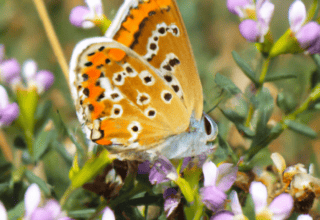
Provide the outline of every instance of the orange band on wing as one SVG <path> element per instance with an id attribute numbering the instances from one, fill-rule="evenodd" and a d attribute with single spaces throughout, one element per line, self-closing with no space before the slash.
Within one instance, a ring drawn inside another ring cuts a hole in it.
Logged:
<path id="1" fill-rule="evenodd" d="M 108 54 L 112 60 L 119 61 L 120 61 L 124 58 L 126 54 L 123 50 L 117 49 L 110 49 L 109 53 Z"/>
<path id="2" fill-rule="evenodd" d="M 168 6 L 172 3 L 171 0 L 163 0 L 159 1 L 155 0 L 151 0 L 148 2 L 146 2 L 139 4 L 138 8 L 135 8 L 130 11 L 129 14 L 126 19 L 121 25 L 122 29 L 120 29 L 120 30 L 115 37 L 115 40 L 129 47 L 133 44 L 136 39 L 135 38 L 135 34 L 139 32 L 143 27 L 143 22 L 147 21 L 150 12 L 161 9 L 168 9 Z"/>

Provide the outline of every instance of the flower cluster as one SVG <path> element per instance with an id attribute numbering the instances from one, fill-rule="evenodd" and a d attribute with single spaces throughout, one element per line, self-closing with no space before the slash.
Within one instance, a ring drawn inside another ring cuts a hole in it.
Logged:
<path id="1" fill-rule="evenodd" d="M 253 200 L 254 204 L 254 208 L 256 219 L 276 219 L 280 220 L 288 218 L 291 212 L 293 207 L 293 201 L 292 197 L 288 194 L 284 193 L 278 196 L 268 205 L 267 202 L 268 195 L 266 186 L 259 182 L 251 182 L 250 190 L 250 194 Z M 230 194 L 231 206 L 232 212 L 226 211 L 219 212 L 211 218 L 211 220 L 224 219 L 228 220 L 237 219 L 247 219 L 247 217 L 243 214 L 241 206 L 236 192 L 232 191 Z"/>
<path id="2" fill-rule="evenodd" d="M 49 89 L 52 85 L 54 81 L 54 77 L 52 73 L 50 71 L 46 70 L 37 70 L 38 68 L 36 62 L 33 60 L 29 60 L 25 61 L 22 67 L 22 76 L 28 88 L 35 87 L 37 88 L 38 95 Z M 20 76 L 18 81 L 19 85 L 22 85 L 22 81 Z"/>
<path id="3" fill-rule="evenodd" d="M 10 86 L 15 90 L 19 87 L 24 87 L 23 84 L 25 83 L 29 89 L 31 87 L 36 87 L 39 95 L 40 94 L 48 90 L 52 85 L 54 81 L 54 76 L 51 72 L 47 70 L 43 70 L 37 71 L 37 66 L 36 62 L 32 60 L 28 60 L 24 62 L 22 69 L 22 73 L 20 76 L 21 69 L 20 65 L 17 60 L 13 58 L 5 60 L 4 57 L 4 46 L 0 44 L 0 81 Z"/>
<path id="4" fill-rule="evenodd" d="M 229 11 L 237 15 L 244 20 L 240 23 L 239 28 L 241 34 L 245 38 L 250 42 L 258 42 L 263 43 L 265 35 L 268 33 L 269 29 L 270 22 L 273 15 L 274 9 L 274 5 L 268 0 L 257 0 L 255 5 L 252 0 L 245 0 L 241 1 L 233 0 L 227 0 L 227 4 Z"/>
<path id="5" fill-rule="evenodd" d="M 273 15 L 274 11 L 274 6 L 270 0 L 257 0 L 255 5 L 252 0 L 243 0 L 239 1 L 235 0 L 227 0 L 227 6 L 229 11 L 234 14 L 238 15 L 242 21 L 239 26 L 239 30 L 242 35 L 247 41 L 252 42 L 264 43 L 266 34 L 269 32 L 271 19 Z M 304 4 L 301 0 L 295 0 L 291 5 L 289 9 L 289 17 L 290 28 L 295 38 L 299 44 L 300 48 L 307 51 L 311 54 L 320 53 L 320 26 L 317 22 L 313 21 L 308 22 L 306 8 Z"/>
<path id="6" fill-rule="evenodd" d="M 295 0 L 291 5 L 289 9 L 289 18 L 290 28 L 294 34 L 300 45 L 303 49 L 308 51 L 311 54 L 320 53 L 320 26 L 317 22 L 313 21 L 307 22 L 307 13 L 306 8 L 302 1 L 300 0 Z"/>
<path id="7" fill-rule="evenodd" d="M 233 184 L 236 178 L 238 168 L 232 164 L 228 163 L 224 163 L 217 167 L 213 162 L 209 161 L 203 163 L 202 170 L 204 177 L 204 186 L 199 191 L 199 195 L 204 205 L 213 211 L 217 211 L 223 209 L 223 206 L 226 201 L 227 197 L 225 192 L 229 190 Z M 149 173 L 149 179 L 152 184 L 157 184 L 166 182 L 171 181 L 178 182 L 178 174 L 174 166 L 167 158 L 162 156 L 155 162 Z M 163 196 L 165 200 L 164 205 L 164 209 L 168 216 L 173 212 L 180 202 L 180 198 L 177 193 L 176 189 L 172 188 L 167 188 L 164 192 Z M 148 169 L 149 163 L 141 163 L 138 169 L 140 174 L 144 174 Z M 185 158 L 184 163 L 182 166 L 186 167 L 191 158 Z M 204 158 L 199 158 L 202 165 L 201 160 Z M 178 184 L 180 188 L 182 187 Z"/>
<path id="8" fill-rule="evenodd" d="M 61 210 L 61 207 L 57 200 L 51 199 L 42 201 L 40 187 L 35 183 L 30 185 L 26 191 L 24 196 L 25 212 L 23 219 L 26 220 L 41 220 L 45 219 L 56 220 L 72 220 L 72 218 L 68 217 L 65 212 Z M 102 212 L 102 220 L 116 220 L 113 211 L 107 206 Z M 6 209 L 0 200 L 0 220 L 8 220 L 8 215 Z"/>

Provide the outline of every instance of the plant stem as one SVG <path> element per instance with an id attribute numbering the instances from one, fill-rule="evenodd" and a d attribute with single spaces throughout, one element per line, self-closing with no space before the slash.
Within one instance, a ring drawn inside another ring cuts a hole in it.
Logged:
<path id="1" fill-rule="evenodd" d="M 62 208 L 63 208 L 67 200 L 70 196 L 77 188 L 72 187 L 72 184 L 70 184 L 70 185 L 66 191 L 64 193 L 59 202 Z"/>
<path id="2" fill-rule="evenodd" d="M 268 68 L 270 63 L 270 59 L 269 57 L 265 59 L 264 59 L 262 68 L 260 77 L 259 78 L 259 83 L 256 88 L 257 90 L 256 94 L 258 94 L 261 90 L 263 87 L 264 82 L 268 71 Z M 246 127 L 249 127 L 250 125 L 251 120 L 255 109 L 254 110 L 254 106 L 251 102 L 250 104 L 248 114 L 245 124 Z"/>
<path id="3" fill-rule="evenodd" d="M 259 80 L 259 86 L 258 89 L 257 87 L 258 91 L 262 88 L 267 74 L 270 61 L 270 58 L 269 57 L 265 59 L 263 63 L 261 74 Z"/>
<path id="4" fill-rule="evenodd" d="M 300 114 L 306 111 L 310 106 L 312 104 L 317 100 L 320 98 L 320 84 L 318 84 L 312 91 L 309 96 L 304 103 L 300 105 L 300 107 L 290 114 L 284 117 L 276 126 L 278 126 L 278 132 L 274 133 L 270 133 L 266 139 L 261 141 L 261 144 L 258 145 L 254 148 L 249 150 L 247 153 L 245 160 L 249 162 L 257 153 L 259 151 L 269 144 L 272 140 L 276 139 L 284 130 L 288 128 L 287 124 L 285 124 L 285 120 L 295 120 L 299 114 Z M 246 169 L 246 167 L 242 167 L 242 169 Z"/>
<path id="5" fill-rule="evenodd" d="M 47 11 L 43 2 L 43 0 L 33 0 L 39 15 L 44 26 L 45 31 L 50 43 L 54 53 L 57 59 L 66 79 L 68 82 L 69 72 L 69 68 L 66 59 L 64 55 L 60 44 L 49 17 Z"/>

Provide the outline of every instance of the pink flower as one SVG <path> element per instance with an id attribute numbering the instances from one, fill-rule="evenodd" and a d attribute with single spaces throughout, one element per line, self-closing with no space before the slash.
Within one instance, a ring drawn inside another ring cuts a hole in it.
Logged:
<path id="1" fill-rule="evenodd" d="M 272 201 L 270 205 L 267 204 L 267 196 L 268 198 L 267 190 L 266 186 L 259 182 L 255 181 L 251 183 L 249 191 L 253 199 L 256 217 L 259 218 L 259 215 L 266 216 L 266 214 L 273 217 L 271 218 L 280 220 L 285 219 L 289 216 L 293 207 L 293 199 L 290 194 L 284 193 L 283 193 L 278 196 Z"/>
<path id="2" fill-rule="evenodd" d="M 255 8 L 257 20 L 247 19 L 241 22 L 239 26 L 240 34 L 241 32 L 242 36 L 250 42 L 258 42 L 263 43 L 264 41 L 264 36 L 268 33 L 269 29 L 269 27 L 274 10 L 274 5 L 268 0 L 257 0 Z"/>
<path id="3" fill-rule="evenodd" d="M 237 174 L 238 168 L 233 166 L 233 164 L 226 163 L 222 164 L 217 168 L 213 162 L 209 161 L 203 165 L 204 183 L 204 187 L 200 189 L 200 193 L 202 198 L 202 202 L 210 209 L 213 211 L 219 210 L 222 206 L 227 198 L 226 191 L 230 189 L 234 182 Z"/>
<path id="4" fill-rule="evenodd" d="M 115 216 L 112 210 L 108 207 L 106 207 L 103 211 L 102 220 L 115 220 Z"/>
<path id="5" fill-rule="evenodd" d="M 71 24 L 77 27 L 86 28 L 91 28 L 95 26 L 95 24 L 91 21 L 101 18 L 103 15 L 103 9 L 102 5 L 101 0 L 86 0 L 87 7 L 85 6 L 78 6 L 72 9 L 69 18 Z"/>
<path id="6" fill-rule="evenodd" d="M 303 2 L 299 0 L 295 0 L 291 5 L 289 9 L 289 18 L 290 28 L 295 35 L 301 47 L 302 48 L 307 50 L 311 54 L 320 53 L 320 25 L 317 23 L 313 21 L 309 22 L 305 24 L 307 16 L 307 12 L 305 6 Z"/>
<path id="7" fill-rule="evenodd" d="M 16 102 L 10 104 L 9 100 L 8 95 L 4 87 L 0 85 L 0 126 L 7 125 L 5 126 L 9 126 L 19 115 L 19 107 L 17 103 L 14 103 Z"/>
<path id="8" fill-rule="evenodd" d="M 167 158 L 163 156 L 159 156 L 158 160 L 156 161 L 150 171 L 149 176 L 149 180 L 152 184 L 156 184 L 166 182 L 171 180 L 175 180 L 179 177 L 178 176 L 177 172 L 172 164 Z"/>
<path id="9" fill-rule="evenodd" d="M 24 62 L 22 70 L 22 74 L 28 86 L 36 86 L 39 94 L 43 93 L 43 92 L 48 90 L 52 85 L 54 82 L 54 76 L 51 72 L 47 70 L 43 70 L 37 71 L 38 68 L 36 62 L 32 60 L 28 60 Z"/>
<path id="10" fill-rule="evenodd" d="M 45 202 L 44 206 L 39 207 L 41 200 L 41 193 L 40 189 L 37 184 L 34 183 L 29 186 L 25 194 L 24 200 L 25 208 L 25 219 L 28 220 L 71 220 L 71 218 L 67 217 L 64 212 L 62 212 L 60 205 L 57 201 L 52 199 Z"/>

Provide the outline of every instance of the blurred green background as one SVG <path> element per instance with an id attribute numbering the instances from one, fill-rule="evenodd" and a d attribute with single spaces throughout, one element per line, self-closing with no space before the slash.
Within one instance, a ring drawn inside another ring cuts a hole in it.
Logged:
<path id="1" fill-rule="evenodd" d="M 228 12 L 225 1 L 217 0 L 177 0 L 192 44 L 204 90 L 205 98 L 205 111 L 211 109 L 219 96 L 219 90 L 213 81 L 214 76 L 217 72 L 230 78 L 236 83 L 243 92 L 249 84 L 249 80 L 236 65 L 232 58 L 231 52 L 235 50 L 255 69 L 261 65 L 261 58 L 254 45 L 245 41 L 240 34 L 238 28 L 239 22 L 238 17 Z M 52 100 L 54 108 L 59 111 L 61 115 L 73 132 L 78 133 L 82 131 L 76 116 L 72 100 L 69 91 L 68 86 L 51 48 L 32 0 L 0 0 L 0 42 L 6 46 L 6 58 L 15 57 L 21 64 L 28 59 L 34 59 L 38 64 L 39 69 L 47 69 L 53 72 L 56 78 L 54 85 L 43 97 Z M 301 54 L 297 55 L 284 55 L 272 62 L 269 74 L 288 73 L 297 74 L 298 78 L 266 84 L 275 99 L 280 91 L 290 98 L 292 105 L 299 105 L 306 97 L 310 91 L 310 78 L 315 66 L 310 57 Z M 69 15 L 72 8 L 79 5 L 85 5 L 83 0 L 46 0 L 45 3 L 68 62 L 73 49 L 76 43 L 82 39 L 100 35 L 99 29 L 95 28 L 86 30 L 77 28 L 71 25 L 69 21 Z M 320 160 L 320 139 L 313 140 L 287 130 L 275 141 L 268 148 L 273 152 L 277 151 L 283 155 L 289 165 L 298 162 L 308 165 L 310 158 Z M 68 181 L 68 168 L 57 153 L 53 151 L 44 157 L 49 182 L 57 187 L 58 196 L 62 194 Z M 209 114 L 219 123 L 220 130 L 233 148 L 246 148 L 250 147 L 250 142 L 242 137 L 231 123 L 221 113 L 218 107 Z M 275 13 L 272 20 L 271 29 L 275 40 L 289 28 L 287 16 L 288 8 L 292 1 L 272 1 L 275 5 Z M 113 18 L 123 0 L 103 0 L 105 14 L 109 19 Z M 316 111 L 311 114 L 304 114 L 302 119 L 318 132 L 320 128 L 319 115 Z M 279 108 L 276 108 L 272 116 L 270 123 L 281 120 L 282 114 Z M 73 147 L 69 140 L 62 140 L 71 152 Z M 304 2 L 308 8 L 312 0 Z"/>

